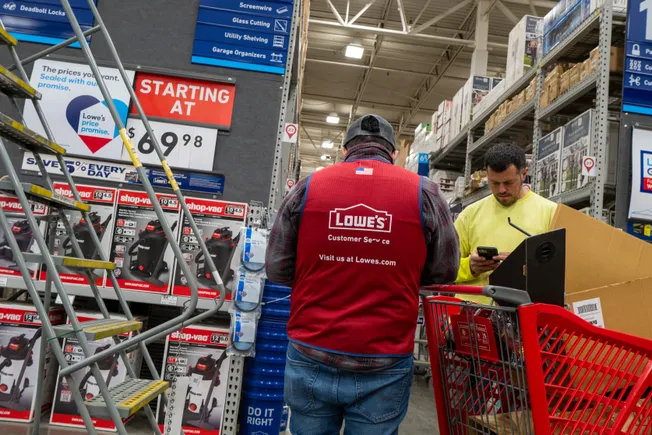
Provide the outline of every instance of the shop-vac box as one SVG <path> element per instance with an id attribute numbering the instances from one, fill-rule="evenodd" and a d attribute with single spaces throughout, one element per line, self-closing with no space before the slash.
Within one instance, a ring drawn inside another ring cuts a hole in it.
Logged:
<path id="1" fill-rule="evenodd" d="M 40 318 L 34 306 L 27 303 L 0 303 L 0 420 L 29 423 L 51 408 L 58 364 L 49 346 L 47 347 L 43 372 L 39 373 L 39 359 L 41 355 L 41 348 L 42 332 Z M 63 324 L 65 317 L 65 311 L 60 306 L 52 306 L 49 311 L 50 322 L 54 325 Z M 35 411 L 37 382 L 42 382 L 42 401 L 40 414 Z"/>

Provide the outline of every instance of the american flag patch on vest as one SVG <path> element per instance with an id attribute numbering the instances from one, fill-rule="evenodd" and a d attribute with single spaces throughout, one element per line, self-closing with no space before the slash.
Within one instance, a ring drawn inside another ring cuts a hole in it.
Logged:
<path id="1" fill-rule="evenodd" d="M 369 168 L 360 167 L 356 168 L 356 175 L 373 175 L 373 168 Z"/>

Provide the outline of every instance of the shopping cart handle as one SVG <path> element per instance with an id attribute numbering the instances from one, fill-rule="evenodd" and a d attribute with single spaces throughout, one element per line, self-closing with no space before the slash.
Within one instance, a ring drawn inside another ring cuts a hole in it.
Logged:
<path id="1" fill-rule="evenodd" d="M 421 288 L 421 290 L 432 292 L 449 293 L 467 295 L 483 295 L 491 298 L 501 305 L 516 306 L 532 303 L 528 293 L 525 291 L 507 287 L 490 285 L 484 287 L 476 286 L 454 285 L 433 285 Z"/>

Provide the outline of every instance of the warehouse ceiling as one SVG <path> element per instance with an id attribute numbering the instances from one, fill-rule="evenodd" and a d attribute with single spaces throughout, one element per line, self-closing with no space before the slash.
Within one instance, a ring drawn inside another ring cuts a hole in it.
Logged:
<path id="1" fill-rule="evenodd" d="M 302 163 L 302 177 L 335 161 L 347 123 L 367 113 L 377 113 L 392 123 L 402 139 L 410 139 L 417 123 L 428 122 L 441 101 L 451 98 L 468 78 L 473 51 L 478 0 L 445 1 L 441 0 L 311 0 L 308 30 L 308 40 L 300 119 L 300 156 Z M 545 0 L 481 0 L 487 2 L 489 25 L 488 47 L 489 51 L 488 76 L 503 76 L 505 69 L 509 31 L 526 14 L 544 16 L 556 3 Z M 348 44 L 361 45 L 365 50 L 360 60 L 344 56 Z M 334 112 L 340 119 L 337 125 L 327 123 L 326 117 Z M 322 148 L 325 139 L 335 143 L 332 149 Z M 321 160 L 322 155 L 329 155 L 331 160 Z"/>

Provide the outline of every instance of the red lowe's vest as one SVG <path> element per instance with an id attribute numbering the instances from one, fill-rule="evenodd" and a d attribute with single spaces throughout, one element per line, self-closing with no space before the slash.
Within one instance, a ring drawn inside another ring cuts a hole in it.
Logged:
<path id="1" fill-rule="evenodd" d="M 406 356 L 412 354 L 418 309 L 420 279 L 426 256 L 426 245 L 421 216 L 421 178 L 415 174 L 382 161 L 365 160 L 356 162 L 342 163 L 313 174 L 306 191 L 299 230 L 295 279 L 293 287 L 288 334 L 291 339 L 309 346 L 339 353 L 368 356 Z"/>

